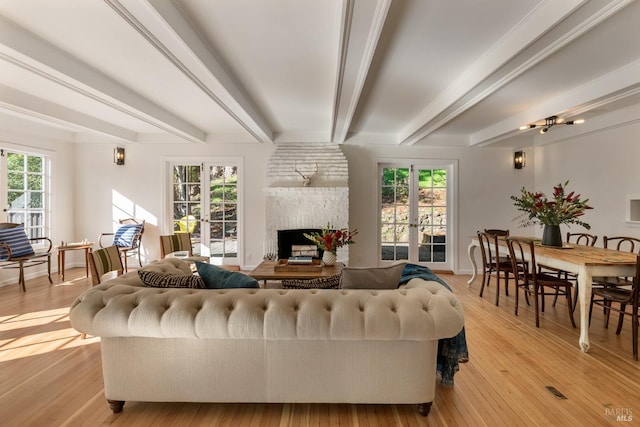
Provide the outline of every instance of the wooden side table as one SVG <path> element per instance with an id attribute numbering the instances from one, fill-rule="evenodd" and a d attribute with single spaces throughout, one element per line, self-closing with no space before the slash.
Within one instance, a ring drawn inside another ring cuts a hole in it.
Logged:
<path id="1" fill-rule="evenodd" d="M 64 282 L 65 268 L 65 252 L 71 250 L 85 250 L 85 267 L 86 277 L 90 276 L 89 275 L 88 266 L 88 254 L 92 251 L 94 244 L 93 242 L 73 243 L 62 245 L 54 246 L 57 251 L 57 257 L 58 273 Z"/>

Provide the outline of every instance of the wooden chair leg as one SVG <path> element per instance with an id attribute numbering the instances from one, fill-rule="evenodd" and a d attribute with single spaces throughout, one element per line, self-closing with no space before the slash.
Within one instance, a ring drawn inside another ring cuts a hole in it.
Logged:
<path id="1" fill-rule="evenodd" d="M 571 322 L 573 328 L 576 328 L 576 324 L 574 318 L 574 314 L 572 298 L 572 290 L 568 288 L 565 288 L 566 290 L 567 305 Z"/>
<path id="2" fill-rule="evenodd" d="M 617 328 L 616 331 L 616 335 L 620 335 L 623 325 L 624 317 L 626 308 L 626 304 L 621 304 Z"/>
<path id="3" fill-rule="evenodd" d="M 634 307 L 634 311 L 632 315 L 632 344 L 633 354 L 634 360 L 638 361 L 638 330 L 639 326 L 638 313 L 638 307 Z"/>
<path id="4" fill-rule="evenodd" d="M 540 318 L 539 313 L 540 315 L 539 304 L 539 291 L 538 286 L 534 285 L 534 296 L 535 300 L 534 304 L 535 308 L 535 317 L 536 327 L 539 327 L 539 323 Z"/>
<path id="5" fill-rule="evenodd" d="M 481 297 L 483 296 L 484 286 L 485 288 L 486 279 L 487 273 L 486 275 L 486 270 L 483 270 L 483 273 L 481 287 L 479 292 L 479 296 Z"/>
<path id="6" fill-rule="evenodd" d="M 53 283 L 51 276 L 51 259 L 49 256 L 48 260 L 47 265 L 48 263 L 48 279 L 50 283 L 50 284 L 54 284 Z"/>
<path id="7" fill-rule="evenodd" d="M 608 324 L 609 324 L 611 301 L 609 300 L 605 300 L 604 303 L 604 328 L 608 330 Z"/>
<path id="8" fill-rule="evenodd" d="M 25 291 L 26 293 L 25 279 L 24 270 L 24 266 L 22 260 L 19 264 L 19 285 L 24 293 Z"/>

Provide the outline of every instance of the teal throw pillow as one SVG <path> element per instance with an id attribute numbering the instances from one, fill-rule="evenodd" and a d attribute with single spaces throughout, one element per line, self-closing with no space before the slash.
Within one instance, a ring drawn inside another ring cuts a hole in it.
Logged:
<path id="1" fill-rule="evenodd" d="M 206 287 L 210 289 L 243 288 L 260 288 L 257 280 L 245 274 L 231 271 L 218 267 L 214 265 L 202 262 L 196 262 L 196 266 L 198 273 L 204 282 Z"/>

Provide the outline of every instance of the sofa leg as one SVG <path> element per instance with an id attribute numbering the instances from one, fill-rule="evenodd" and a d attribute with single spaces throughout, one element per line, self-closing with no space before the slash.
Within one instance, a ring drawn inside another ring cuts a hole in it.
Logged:
<path id="1" fill-rule="evenodd" d="M 423 416 L 427 416 L 429 413 L 433 402 L 426 402 L 428 403 L 423 403 L 418 405 L 418 412 Z"/>
<path id="2" fill-rule="evenodd" d="M 109 406 L 113 413 L 120 413 L 122 410 L 125 403 L 125 401 L 113 400 L 107 399 Z"/>

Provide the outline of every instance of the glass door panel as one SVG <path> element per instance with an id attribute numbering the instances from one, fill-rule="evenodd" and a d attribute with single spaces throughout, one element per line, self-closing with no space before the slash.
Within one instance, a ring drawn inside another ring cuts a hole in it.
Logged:
<path id="1" fill-rule="evenodd" d="M 441 169 L 418 169 L 418 219 L 419 249 L 418 262 L 437 262 L 442 263 L 447 262 L 447 193 L 446 184 L 447 170 Z"/>
<path id="2" fill-rule="evenodd" d="M 409 260 L 409 220 L 410 214 L 409 207 L 409 168 L 382 168 L 381 202 L 380 215 L 381 220 L 380 224 L 381 236 L 381 260 Z"/>
<path id="3" fill-rule="evenodd" d="M 225 258 L 237 258 L 238 254 L 238 226 L 237 222 L 238 216 L 238 174 L 237 167 L 233 166 L 209 166 L 210 186 L 210 240 L 209 244 L 211 256 Z"/>
<path id="4" fill-rule="evenodd" d="M 187 232 L 191 233 L 192 247 L 195 255 L 202 256 L 201 244 L 202 237 L 201 228 L 201 214 L 202 210 L 201 197 L 201 169 L 200 165 L 173 165 L 173 198 L 172 203 L 173 219 L 173 232 Z"/>

